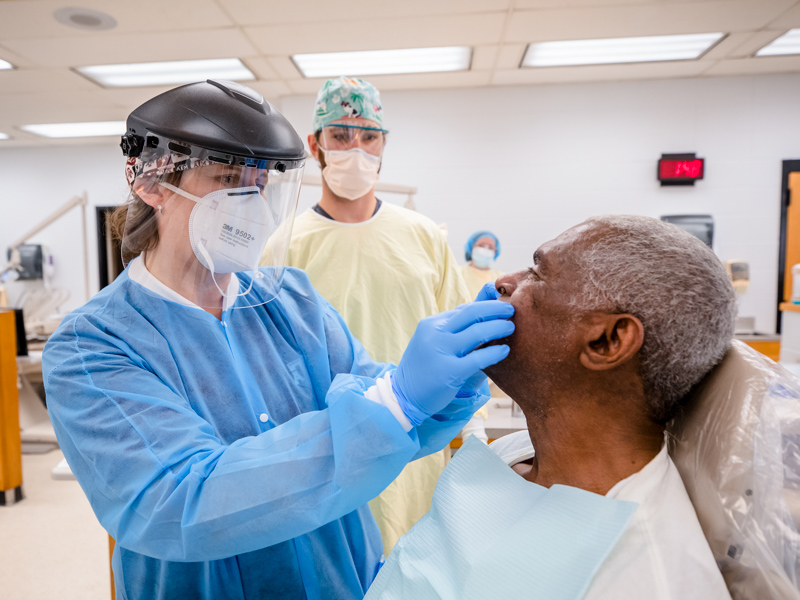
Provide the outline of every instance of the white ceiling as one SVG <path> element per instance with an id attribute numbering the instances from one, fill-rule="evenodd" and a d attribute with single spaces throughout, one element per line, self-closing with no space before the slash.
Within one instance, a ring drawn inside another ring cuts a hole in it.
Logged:
<path id="1" fill-rule="evenodd" d="M 529 84 L 800 72 L 800 57 L 753 57 L 756 51 L 791 28 L 800 27 L 800 0 L 135 0 L 81 0 L 80 6 L 110 14 L 119 23 L 113 30 L 94 32 L 71 28 L 54 20 L 53 12 L 72 3 L 50 0 L 0 0 L 0 57 L 18 67 L 12 71 L 0 71 L 0 130 L 13 138 L 0 142 L 0 147 L 73 143 L 77 140 L 48 141 L 19 130 L 20 125 L 34 123 L 123 120 L 132 109 L 167 87 L 105 89 L 73 72 L 76 67 L 99 64 L 238 57 L 257 75 L 258 81 L 248 83 L 272 102 L 287 94 L 315 94 L 323 80 L 303 78 L 288 57 L 298 53 L 461 45 L 474 46 L 472 68 L 467 72 L 374 76 L 369 79 L 382 90 Z M 716 32 L 729 35 L 698 61 L 529 69 L 518 69 L 526 44 L 537 41 Z"/>

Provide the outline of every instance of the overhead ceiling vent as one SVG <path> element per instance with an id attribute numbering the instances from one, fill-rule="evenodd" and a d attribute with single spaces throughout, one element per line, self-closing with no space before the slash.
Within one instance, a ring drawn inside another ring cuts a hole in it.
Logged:
<path id="1" fill-rule="evenodd" d="M 112 29 L 117 26 L 117 21 L 111 16 L 105 13 L 95 10 L 78 7 L 66 7 L 56 10 L 53 14 L 56 21 L 63 24 L 77 29 L 86 30 L 99 31 Z"/>

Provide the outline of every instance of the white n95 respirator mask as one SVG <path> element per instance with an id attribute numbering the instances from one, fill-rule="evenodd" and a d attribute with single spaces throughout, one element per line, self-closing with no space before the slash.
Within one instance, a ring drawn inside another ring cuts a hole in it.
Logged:
<path id="1" fill-rule="evenodd" d="M 322 174 L 331 190 L 336 195 L 349 200 L 354 200 L 363 196 L 371 190 L 378 178 L 378 174 L 381 163 L 381 157 L 370 154 L 358 148 L 354 148 L 346 151 L 322 149 L 326 166 L 322 169 Z"/>
<path id="2" fill-rule="evenodd" d="M 161 186 L 195 202 L 189 221 L 189 234 L 191 247 L 198 261 L 212 273 L 230 273 L 253 271 L 253 281 L 262 275 L 258 270 L 260 258 L 270 236 L 277 228 L 277 224 L 259 187 L 255 186 L 217 190 L 200 198 L 168 183 L 160 183 Z M 244 294 L 248 293 L 252 287 L 252 280 L 250 287 Z"/>

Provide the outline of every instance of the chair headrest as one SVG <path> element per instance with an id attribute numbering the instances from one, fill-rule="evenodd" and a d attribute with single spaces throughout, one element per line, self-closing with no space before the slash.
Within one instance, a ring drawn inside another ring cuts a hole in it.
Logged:
<path id="1" fill-rule="evenodd" d="M 680 415 L 667 426 L 670 454 L 681 475 L 711 549 L 734 599 L 800 598 L 800 537 L 797 524 L 800 520 L 800 381 L 772 361 L 736 339 L 722 361 L 689 394 Z M 790 507 L 797 511 L 794 519 Z"/>

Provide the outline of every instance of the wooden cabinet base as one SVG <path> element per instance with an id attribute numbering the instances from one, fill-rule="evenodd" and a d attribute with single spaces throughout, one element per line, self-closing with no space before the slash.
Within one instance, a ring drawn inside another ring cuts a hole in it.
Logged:
<path id="1" fill-rule="evenodd" d="M 780 354 L 780 341 L 745 341 L 746 344 L 776 362 L 778 362 Z"/>

